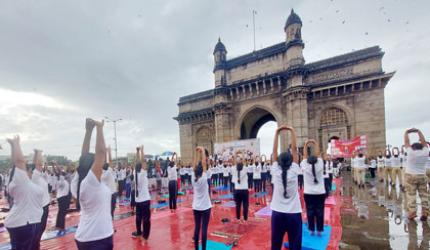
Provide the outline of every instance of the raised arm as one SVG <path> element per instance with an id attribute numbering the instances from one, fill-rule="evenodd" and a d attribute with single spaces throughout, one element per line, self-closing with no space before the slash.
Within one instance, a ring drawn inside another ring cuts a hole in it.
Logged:
<path id="1" fill-rule="evenodd" d="M 420 143 L 424 146 L 422 147 L 427 147 L 427 143 L 423 133 L 419 130 L 417 128 L 417 135 L 418 133 Z"/>
<path id="2" fill-rule="evenodd" d="M 145 146 L 141 145 L 141 151 L 140 149 L 141 153 L 141 160 L 142 168 L 145 170 L 147 170 L 148 166 L 147 167 L 147 162 L 145 161 L 144 154 L 145 156 L 144 151 L 144 147 Z"/>
<path id="3" fill-rule="evenodd" d="M 11 160 L 14 166 L 22 170 L 26 171 L 26 162 L 23 154 L 21 149 L 20 142 L 20 137 L 18 136 L 16 136 L 12 139 L 7 139 L 7 140 L 11 146 Z"/>
<path id="4" fill-rule="evenodd" d="M 411 133 L 411 130 L 414 130 L 412 129 L 409 129 L 405 131 L 404 136 L 404 144 L 405 148 L 409 148 L 411 146 L 410 144 L 409 133 Z"/>
<path id="5" fill-rule="evenodd" d="M 92 134 L 95 124 L 94 120 L 87 118 L 86 121 L 86 126 L 85 124 L 86 131 L 84 139 L 82 148 L 81 155 L 84 155 L 89 153 L 91 138 Z"/>
<path id="6" fill-rule="evenodd" d="M 295 130 L 291 127 L 289 127 L 289 129 L 291 133 L 291 142 L 293 161 L 298 164 L 299 163 L 299 159 L 297 149 L 297 139 Z"/>
<path id="7" fill-rule="evenodd" d="M 172 156 L 172 160 L 170 160 L 174 162 L 174 165 L 177 165 L 177 154 L 175 151 Z"/>
<path id="8" fill-rule="evenodd" d="M 94 121 L 97 130 L 96 143 L 94 162 L 91 169 L 99 181 L 101 177 L 102 173 L 102 168 L 106 158 L 106 148 L 103 131 L 104 122 L 103 120 L 101 121 Z"/>
<path id="9" fill-rule="evenodd" d="M 34 149 L 34 154 L 33 163 L 34 163 L 37 170 L 41 172 L 43 171 L 43 167 L 44 167 L 43 163 L 42 150 Z"/>
<path id="10" fill-rule="evenodd" d="M 314 148 L 314 155 L 317 157 L 321 157 L 320 152 L 319 144 L 315 141 L 317 140 L 312 139 L 308 139 L 306 144 L 313 144 Z"/>

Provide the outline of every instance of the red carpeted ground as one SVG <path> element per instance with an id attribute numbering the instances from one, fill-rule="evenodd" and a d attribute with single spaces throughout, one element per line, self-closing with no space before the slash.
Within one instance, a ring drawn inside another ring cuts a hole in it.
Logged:
<path id="1" fill-rule="evenodd" d="M 116 218 L 114 225 L 116 232 L 114 236 L 114 249 L 193 249 L 192 237 L 194 226 L 193 214 L 191 208 L 192 194 L 178 197 L 183 200 L 178 205 L 178 211 L 173 214 L 166 208 L 152 210 L 151 219 L 151 231 L 149 240 L 146 246 L 140 239 L 131 239 L 131 232 L 135 231 L 135 217 L 129 215 L 129 206 L 117 205 L 116 214 L 126 218 Z M 240 224 L 235 221 L 235 207 L 226 207 L 222 204 L 232 204 L 231 199 L 221 199 L 222 203 L 213 205 L 208 233 L 208 239 L 215 241 L 230 244 L 237 239 L 237 246 L 233 249 L 270 249 L 270 217 L 257 217 L 253 213 L 269 205 L 271 196 L 267 195 L 257 198 L 253 197 L 254 192 L 250 194 L 250 218 L 248 224 Z M 328 249 L 338 249 L 338 243 L 340 242 L 342 233 L 340 213 L 341 201 L 340 195 L 341 179 L 335 180 L 337 188 L 326 205 L 325 224 L 331 225 L 332 229 Z M 73 232 L 64 236 L 42 241 L 42 249 L 76 249 Z M 77 212 L 67 214 L 66 227 L 71 227 L 78 224 L 79 216 Z M 54 230 L 56 214 L 56 204 L 50 210 L 47 231 Z M 4 248 L 9 239 L 8 233 L 0 231 L 0 249 Z M 219 191 L 211 197 L 216 200 L 220 195 L 225 195 L 229 191 Z M 222 223 L 222 218 L 228 218 L 230 222 Z M 0 207 L 7 207 L 3 198 Z M 0 213 L 0 218 L 4 217 L 6 213 Z M 304 223 L 307 217 L 303 212 Z M 302 198 L 302 207 L 305 207 Z M 268 190 L 270 194 L 270 188 L 268 184 Z M 261 204 L 256 205 L 257 201 Z"/>

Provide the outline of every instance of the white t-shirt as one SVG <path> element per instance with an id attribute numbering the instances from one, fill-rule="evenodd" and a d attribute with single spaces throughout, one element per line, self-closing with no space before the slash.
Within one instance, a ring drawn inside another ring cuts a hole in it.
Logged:
<path id="1" fill-rule="evenodd" d="M 58 199 L 60 198 L 68 195 L 70 191 L 70 188 L 69 183 L 68 183 L 63 175 L 62 174 L 59 178 L 57 182 L 57 191 L 56 198 Z"/>
<path id="2" fill-rule="evenodd" d="M 391 159 L 392 157 L 388 158 L 385 158 L 385 167 L 391 167 L 392 165 L 392 160 Z"/>
<path id="3" fill-rule="evenodd" d="M 137 175 L 137 188 L 138 192 L 136 192 L 135 202 L 143 202 L 151 199 L 149 191 L 149 183 L 147 175 L 147 170 L 142 169 Z"/>
<path id="4" fill-rule="evenodd" d="M 230 170 L 228 166 L 227 167 L 223 167 L 222 169 L 223 177 L 228 177 L 229 175 Z"/>
<path id="5" fill-rule="evenodd" d="M 298 188 L 298 175 L 300 171 L 300 166 L 296 163 L 292 163 L 291 167 L 287 172 L 287 198 L 284 197 L 284 187 L 282 181 L 282 170 L 278 163 L 274 161 L 272 168 L 272 182 L 274 187 L 273 196 L 270 206 L 273 211 L 284 213 L 301 213 L 302 211 L 299 195 Z"/>
<path id="6" fill-rule="evenodd" d="M 39 170 L 35 169 L 33 172 L 32 177 L 32 182 L 38 186 L 40 187 L 43 192 L 42 204 L 44 208 L 46 206 L 50 203 L 50 197 L 48 188 L 48 184 L 43 173 L 42 174 Z"/>
<path id="7" fill-rule="evenodd" d="M 385 166 L 385 158 L 383 157 L 379 157 L 378 155 L 377 160 L 377 167 L 380 168 L 384 168 Z"/>
<path id="8" fill-rule="evenodd" d="M 168 166 L 167 171 L 168 176 L 168 180 L 171 181 L 171 180 L 176 181 L 178 178 L 177 173 L 177 169 L 176 165 L 173 167 Z"/>
<path id="9" fill-rule="evenodd" d="M 109 166 L 107 170 L 103 170 L 101 177 L 101 182 L 105 184 L 111 190 L 111 194 L 113 194 L 117 192 L 117 188 L 113 171 L 112 170 Z"/>
<path id="10" fill-rule="evenodd" d="M 401 158 L 399 155 L 398 157 L 392 156 L 391 161 L 391 166 L 394 168 L 400 168 L 402 166 L 401 162 Z"/>
<path id="11" fill-rule="evenodd" d="M 209 189 L 207 181 L 207 176 L 205 172 L 204 172 L 200 178 L 195 183 L 195 179 L 194 174 L 192 174 L 193 196 L 192 208 L 195 210 L 202 211 L 206 210 L 212 207 L 211 201 L 209 195 Z"/>
<path id="12" fill-rule="evenodd" d="M 249 165 L 247 168 L 247 173 L 253 173 L 255 166 L 256 165 L 251 164 L 253 165 Z"/>
<path id="13" fill-rule="evenodd" d="M 9 194 L 13 199 L 13 205 L 6 217 L 4 224 L 6 228 L 14 228 L 24 226 L 28 224 L 40 223 L 43 212 L 43 202 L 42 204 L 43 196 L 43 190 L 37 185 L 32 182 L 25 171 L 19 168 L 15 168 L 15 172 L 11 182 L 8 185 L 8 190 Z"/>
<path id="14" fill-rule="evenodd" d="M 426 169 L 430 169 L 430 157 L 428 157 L 426 165 Z"/>
<path id="15" fill-rule="evenodd" d="M 236 190 L 247 190 L 248 188 L 248 182 L 247 167 L 243 166 L 243 168 L 240 172 L 240 183 L 238 183 L 238 179 L 239 175 L 238 174 L 237 168 L 235 165 L 232 169 L 232 181 L 234 184 L 235 191 Z"/>
<path id="16" fill-rule="evenodd" d="M 370 168 L 374 169 L 377 168 L 377 164 L 375 159 L 372 159 L 370 163 Z"/>
<path id="17" fill-rule="evenodd" d="M 126 178 L 126 173 L 127 175 L 126 170 L 127 169 L 120 169 L 118 172 L 118 180 L 121 181 L 125 180 Z"/>
<path id="18" fill-rule="evenodd" d="M 256 180 L 260 180 L 261 178 L 261 164 L 257 164 L 253 169 L 253 179 Z"/>
<path id="19" fill-rule="evenodd" d="M 317 163 L 315 163 L 315 172 L 318 183 L 314 183 L 314 177 L 312 173 L 312 165 L 307 162 L 307 159 L 305 159 L 301 162 L 301 166 L 303 171 L 304 181 L 304 193 L 307 194 L 325 194 L 324 180 L 323 175 L 323 170 L 324 164 L 322 159 L 320 158 L 319 157 Z"/>
<path id="20" fill-rule="evenodd" d="M 179 172 L 180 176 L 184 176 L 186 174 L 185 171 L 186 173 L 185 169 L 186 168 L 181 167 L 179 170 Z"/>
<path id="21" fill-rule="evenodd" d="M 429 148 L 425 147 L 421 150 L 414 150 L 413 151 L 411 147 L 406 148 L 407 154 L 408 157 L 405 173 L 410 174 L 416 175 L 419 174 L 426 174 L 426 168 L 427 162 L 429 155 Z"/>
<path id="22" fill-rule="evenodd" d="M 267 173 L 267 165 L 265 164 L 263 164 L 261 168 L 261 173 Z"/>
<path id="23" fill-rule="evenodd" d="M 211 179 L 212 175 L 212 169 L 214 168 L 208 168 L 206 173 L 207 177 L 207 179 Z M 231 168 L 230 166 L 229 168 Z"/>
<path id="24" fill-rule="evenodd" d="M 77 230 L 75 234 L 75 239 L 80 242 L 86 242 L 99 240 L 107 238 L 113 235 L 113 225 L 111 215 L 111 191 L 107 186 L 98 180 L 92 170 L 90 170 L 85 178 L 82 180 L 80 188 L 80 197 L 79 201 L 81 206 L 80 219 Z"/>
<path id="25" fill-rule="evenodd" d="M 364 157 L 360 157 L 359 156 L 355 157 L 355 167 L 358 169 L 365 169 L 366 167 L 365 160 L 366 162 L 366 157 L 362 156 Z"/>

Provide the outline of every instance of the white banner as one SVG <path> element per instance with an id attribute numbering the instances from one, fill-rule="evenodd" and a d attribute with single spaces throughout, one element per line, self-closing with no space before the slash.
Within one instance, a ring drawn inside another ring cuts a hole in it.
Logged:
<path id="1" fill-rule="evenodd" d="M 215 143 L 214 148 L 214 156 L 218 159 L 222 159 L 220 160 L 226 161 L 232 157 L 236 152 L 240 151 L 242 154 L 245 153 L 247 158 L 253 158 L 258 155 L 260 155 L 260 140 L 258 139 L 249 139 L 245 140 L 241 140 L 233 141 L 222 143 Z"/>

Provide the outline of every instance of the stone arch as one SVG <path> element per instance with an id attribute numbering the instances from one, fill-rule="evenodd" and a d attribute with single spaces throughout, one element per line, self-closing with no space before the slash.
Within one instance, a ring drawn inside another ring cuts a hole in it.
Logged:
<path id="1" fill-rule="evenodd" d="M 259 130 L 266 122 L 273 121 L 280 123 L 281 119 L 278 114 L 271 109 L 267 107 L 260 105 L 253 105 L 244 111 L 240 117 L 237 121 L 235 128 L 236 134 L 239 135 L 239 139 L 247 139 L 256 138 L 257 134 Z"/>
<path id="2" fill-rule="evenodd" d="M 200 146 L 206 148 L 209 152 L 211 155 L 213 151 L 213 138 L 211 129 L 207 126 L 202 126 L 198 128 L 195 133 L 195 147 Z"/>
<path id="3" fill-rule="evenodd" d="M 337 139 L 350 139 L 352 135 L 351 126 L 351 117 L 348 113 L 345 108 L 339 105 L 330 105 L 321 111 L 317 118 L 318 126 L 318 134 L 320 146 L 325 152 L 328 147 L 328 143 L 332 138 Z"/>

